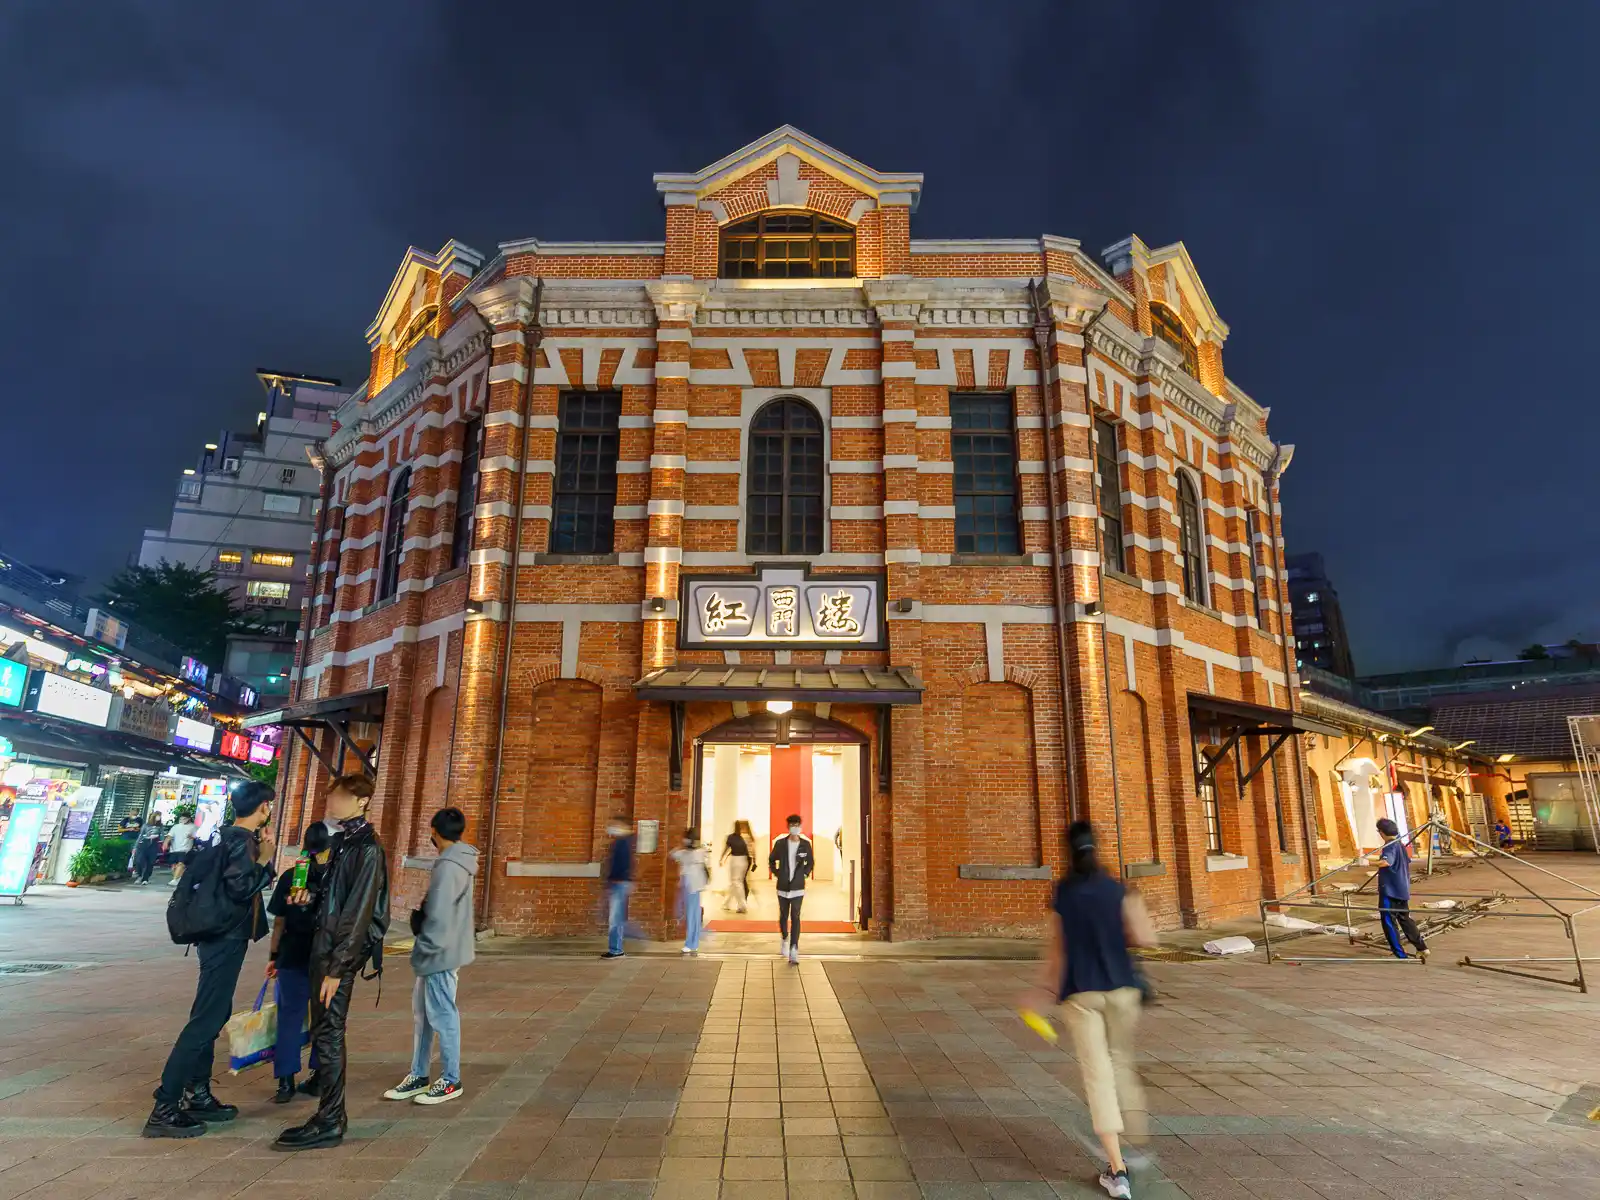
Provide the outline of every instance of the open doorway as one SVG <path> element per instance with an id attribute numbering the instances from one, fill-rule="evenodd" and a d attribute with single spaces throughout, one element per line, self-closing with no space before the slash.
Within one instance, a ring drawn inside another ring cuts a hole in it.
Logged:
<path id="1" fill-rule="evenodd" d="M 699 829 L 709 849 L 712 867 L 711 888 L 705 903 L 709 929 L 725 932 L 777 932 L 776 885 L 766 865 L 774 841 L 785 836 L 788 815 L 800 814 L 803 835 L 812 842 L 816 869 L 805 890 L 804 925 L 818 933 L 851 933 L 864 927 L 870 913 L 869 886 L 870 857 L 865 739 L 847 726 L 797 713 L 779 720 L 769 717 L 741 718 L 714 729 L 697 741 L 695 793 Z M 733 856 L 724 856 L 727 840 L 738 822 L 745 823 L 751 858 L 746 889 L 739 889 L 732 875 Z"/>

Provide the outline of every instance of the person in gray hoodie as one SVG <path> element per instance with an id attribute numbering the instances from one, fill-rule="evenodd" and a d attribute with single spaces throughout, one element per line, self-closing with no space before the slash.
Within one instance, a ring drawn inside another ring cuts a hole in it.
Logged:
<path id="1" fill-rule="evenodd" d="M 459 969 L 473 961 L 475 951 L 473 891 L 478 867 L 478 849 L 461 840 L 467 821 L 459 808 L 447 807 L 433 814 L 430 837 L 438 851 L 423 906 L 410 914 L 415 941 L 410 958 L 417 977 L 413 992 L 414 1048 L 411 1071 L 399 1085 L 383 1094 L 387 1100 L 409 1100 L 422 1105 L 442 1104 L 462 1096 L 460 1057 L 461 1038 L 457 991 Z M 438 1038 L 442 1069 L 440 1076 L 430 1083 L 429 1074 L 434 1036 Z"/>

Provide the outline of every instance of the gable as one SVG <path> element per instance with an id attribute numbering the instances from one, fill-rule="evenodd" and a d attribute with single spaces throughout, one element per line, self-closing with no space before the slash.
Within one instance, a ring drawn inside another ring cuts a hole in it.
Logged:
<path id="1" fill-rule="evenodd" d="M 691 205 L 713 212 L 719 223 L 757 211 L 776 208 L 812 209 L 855 222 L 873 208 L 894 205 L 914 210 L 920 197 L 922 174 L 879 172 L 790 126 L 784 126 L 695 173 L 656 173 L 653 180 L 667 207 Z"/>
<path id="2" fill-rule="evenodd" d="M 369 345 L 374 348 L 392 335 L 406 332 L 401 326 L 409 323 L 422 308 L 439 303 L 440 283 L 448 275 L 459 274 L 469 279 L 483 262 L 482 254 L 451 239 L 434 255 L 412 246 L 408 248 L 376 316 L 365 332 Z"/>

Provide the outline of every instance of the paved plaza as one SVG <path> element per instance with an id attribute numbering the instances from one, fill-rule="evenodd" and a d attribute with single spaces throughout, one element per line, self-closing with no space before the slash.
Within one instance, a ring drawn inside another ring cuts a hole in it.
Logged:
<path id="1" fill-rule="evenodd" d="M 159 1068 L 191 998 L 195 967 L 163 934 L 164 887 L 42 890 L 22 908 L 0 907 L 0 963 L 72 963 L 62 970 L 0 974 L 0 1200 L 106 1197 L 556 1198 L 964 1200 L 1102 1195 L 1092 1180 L 1099 1164 L 1070 1050 L 1047 1046 L 1023 1028 L 1012 1007 L 1039 969 L 1034 962 L 860 955 L 809 958 L 794 970 L 769 957 L 709 952 L 698 959 L 642 953 L 612 964 L 570 954 L 487 953 L 463 974 L 466 1097 L 433 1110 L 378 1098 L 407 1071 L 410 971 L 403 957 L 392 959 L 383 988 L 359 984 L 352 1012 L 351 1138 L 339 1149 L 287 1157 L 268 1148 L 279 1129 L 306 1116 L 310 1102 L 273 1106 L 266 1068 L 217 1080 L 217 1093 L 244 1109 L 239 1120 L 188 1143 L 138 1138 Z M 1146 1011 L 1139 1047 L 1155 1125 L 1150 1164 L 1135 1172 L 1135 1196 L 1280 1200 L 1593 1199 L 1600 1174 L 1600 1097 L 1580 1090 L 1600 1083 L 1600 1000 L 1557 985 L 1468 971 L 1454 965 L 1462 952 L 1507 954 L 1505 926 L 1485 921 L 1440 940 L 1433 964 L 1270 965 L 1260 960 L 1151 963 L 1161 1002 Z M 253 948 L 238 995 L 242 1007 L 258 989 L 266 952 Z M 1515 952 L 1554 953 L 1524 938 Z"/>

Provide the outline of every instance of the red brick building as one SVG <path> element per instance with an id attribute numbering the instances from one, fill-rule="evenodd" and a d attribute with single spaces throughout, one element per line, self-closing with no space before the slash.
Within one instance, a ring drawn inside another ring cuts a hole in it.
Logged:
<path id="1" fill-rule="evenodd" d="M 636 915 L 659 928 L 670 910 L 674 874 L 663 853 L 690 824 L 718 844 L 739 816 L 763 843 L 802 810 L 837 894 L 809 913 L 898 938 L 1035 930 L 1071 813 L 1097 821 L 1106 859 L 1137 884 L 1165 923 L 1207 923 L 1302 882 L 1310 845 L 1300 748 L 1284 616 L 1278 481 L 1293 449 L 1270 441 L 1265 410 L 1224 376 L 1227 332 L 1181 242 L 1154 250 L 1132 236 L 1094 257 L 1068 237 L 918 242 L 910 235 L 923 177 L 872 169 L 787 126 L 701 171 L 654 177 L 666 212 L 661 242 L 505 242 L 492 260 L 452 241 L 436 254 L 409 250 L 368 332 L 373 369 L 320 452 L 325 496 L 295 704 L 279 716 L 303 732 L 283 767 L 285 842 L 318 812 L 329 768 L 365 761 L 378 780 L 374 814 L 404 895 L 421 894 L 429 813 L 447 801 L 464 809 L 485 859 L 481 920 L 501 932 L 592 932 L 607 818 L 622 813 L 643 830 Z"/>

